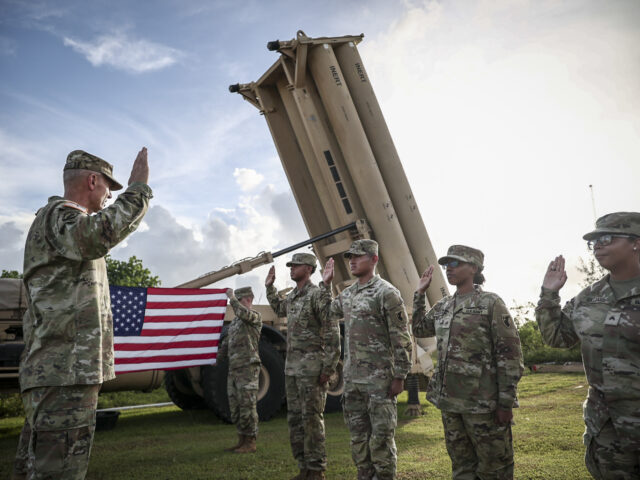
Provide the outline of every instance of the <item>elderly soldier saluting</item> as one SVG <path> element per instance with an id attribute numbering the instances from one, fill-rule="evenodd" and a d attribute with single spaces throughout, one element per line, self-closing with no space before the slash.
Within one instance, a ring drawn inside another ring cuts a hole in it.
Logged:
<path id="1" fill-rule="evenodd" d="M 229 360 L 229 366 L 227 382 L 227 392 L 232 421 L 236 424 L 238 435 L 238 444 L 226 449 L 235 453 L 252 453 L 256 451 L 256 440 L 258 429 L 257 396 L 259 385 L 259 376 L 261 364 L 259 354 L 259 343 L 262 326 L 261 315 L 252 308 L 254 296 L 251 287 L 245 287 L 234 290 L 228 288 L 226 292 L 235 315 L 220 349 L 219 357 L 228 356 Z"/>
<path id="2" fill-rule="evenodd" d="M 584 437 L 586 466 L 595 479 L 617 480 L 640 479 L 640 212 L 616 212 L 597 219 L 595 230 L 584 235 L 598 263 L 610 273 L 580 292 L 561 309 L 559 291 L 567 280 L 564 258 L 560 255 L 550 262 L 543 281 L 541 294 L 536 310 L 536 316 L 544 341 L 551 346 L 568 348 L 580 343 L 585 371 L 590 388 L 584 407 L 585 432 Z"/>
<path id="3" fill-rule="evenodd" d="M 333 259 L 328 260 L 321 287 L 313 285 L 310 278 L 316 267 L 316 257 L 308 253 L 296 253 L 286 265 L 291 268 L 290 275 L 296 286 L 283 301 L 274 286 L 275 276 L 275 267 L 271 267 L 265 281 L 269 303 L 278 316 L 287 318 L 287 351 L 285 369 L 285 379 L 290 439 L 293 456 L 297 460 L 300 471 L 294 480 L 313 479 L 324 479 L 327 462 L 325 448 L 324 411 L 329 378 L 335 371 L 340 355 L 340 334 L 338 324 L 328 316 L 331 302 L 330 280 L 325 278 L 329 270 L 333 271 Z"/>
<path id="4" fill-rule="evenodd" d="M 426 314 L 425 293 L 432 279 L 433 266 L 429 267 L 420 278 L 415 294 L 412 326 L 414 335 L 421 337 L 437 336 L 438 365 L 428 388 L 427 399 L 441 410 L 447 450 L 452 462 L 453 479 L 513 480 L 514 468 L 511 426 L 512 408 L 516 402 L 516 387 L 524 369 L 519 336 L 508 309 L 498 295 L 484 291 L 479 287 L 485 281 L 482 274 L 484 255 L 479 249 L 454 244 L 438 262 L 445 267 L 449 283 L 456 286 L 456 294 L 443 298 Z"/>
<path id="5" fill-rule="evenodd" d="M 344 366 L 344 417 L 350 432 L 352 456 L 358 470 L 358 480 L 386 480 L 395 478 L 397 455 L 394 437 L 397 420 L 396 396 L 403 391 L 405 378 L 411 367 L 411 340 L 404 302 L 398 290 L 392 285 L 375 274 L 375 268 L 378 261 L 378 244 L 374 240 L 365 239 L 354 241 L 345 255 L 349 260 L 350 271 L 358 280 L 343 291 L 332 303 L 331 310 L 333 318 L 344 318 L 345 327 Z M 334 274 L 333 269 L 325 274 L 325 282 L 329 282 Z"/>
<path id="6" fill-rule="evenodd" d="M 142 148 L 134 162 L 127 188 L 110 207 L 104 207 L 112 192 L 123 187 L 113 178 L 113 166 L 97 156 L 78 150 L 69 153 L 64 169 L 64 197 L 50 197 L 48 203 L 39 210 L 27 236 L 24 259 L 24 283 L 27 291 L 28 309 L 23 320 L 25 347 L 20 367 L 19 378 L 26 418 L 19 445 L 14 479 L 27 475 L 21 458 L 28 456 L 28 479 L 50 478 L 83 479 L 86 474 L 95 427 L 95 413 L 101 383 L 114 377 L 113 327 L 105 255 L 137 228 L 147 210 L 152 193 L 148 185 L 147 148 Z"/>

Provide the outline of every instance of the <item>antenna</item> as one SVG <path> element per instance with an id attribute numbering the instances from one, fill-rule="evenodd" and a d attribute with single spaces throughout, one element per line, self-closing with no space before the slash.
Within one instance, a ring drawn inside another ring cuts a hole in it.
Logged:
<path id="1" fill-rule="evenodd" d="M 589 186 L 592 204 L 593 215 L 594 217 L 594 223 L 597 219 L 596 209 L 595 202 L 595 198 L 594 193 L 593 186 L 591 183 Z"/>

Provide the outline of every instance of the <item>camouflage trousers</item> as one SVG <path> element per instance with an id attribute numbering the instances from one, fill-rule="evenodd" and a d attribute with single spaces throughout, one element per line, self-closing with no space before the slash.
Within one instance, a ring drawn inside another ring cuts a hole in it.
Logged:
<path id="1" fill-rule="evenodd" d="M 26 478 L 30 480 L 57 479 L 82 480 L 86 475 L 95 428 L 95 418 L 100 385 L 75 385 L 71 386 L 47 387 L 32 388 L 21 393 L 26 416 L 25 423 L 21 433 L 14 468 L 13 479 Z"/>
<path id="2" fill-rule="evenodd" d="M 252 436 L 257 436 L 258 429 L 257 397 L 259 386 L 259 376 L 261 365 L 259 364 L 250 364 L 240 368 L 229 369 L 227 383 L 227 392 L 232 421 L 236 426 L 239 435 Z"/>
<path id="3" fill-rule="evenodd" d="M 287 417 L 292 453 L 298 464 L 299 469 L 326 471 L 327 461 L 325 446 L 325 431 L 323 414 L 326 400 L 327 385 L 319 385 L 317 376 L 294 376 L 286 375 L 285 380 L 287 403 Z"/>
<path id="4" fill-rule="evenodd" d="M 397 424 L 397 400 L 388 398 L 388 388 L 367 384 L 358 384 L 349 382 L 345 384 L 343 396 L 343 412 L 345 421 L 350 433 L 351 452 L 354 463 L 359 471 L 366 472 L 372 476 L 375 474 L 379 480 L 395 479 L 397 459 L 397 451 L 394 437 Z"/>
<path id="5" fill-rule="evenodd" d="M 621 480 L 640 479 L 640 451 L 635 448 L 626 448 L 622 445 L 610 419 L 609 419 L 597 435 L 592 435 L 585 431 L 584 442 L 586 446 L 585 461 L 587 468 L 595 480 Z"/>
<path id="6" fill-rule="evenodd" d="M 454 480 L 512 480 L 514 473 L 513 451 L 511 425 L 496 425 L 495 420 L 495 412 L 484 414 L 461 414 L 441 411 L 444 428 L 446 447 L 452 462 L 452 476 Z"/>

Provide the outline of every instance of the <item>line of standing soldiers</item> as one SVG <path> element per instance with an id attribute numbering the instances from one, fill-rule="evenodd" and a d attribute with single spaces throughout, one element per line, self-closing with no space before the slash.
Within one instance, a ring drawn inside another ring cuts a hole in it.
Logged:
<path id="1" fill-rule="evenodd" d="M 375 274 L 379 248 L 374 240 L 357 240 L 345 254 L 356 281 L 332 301 L 329 287 L 333 276 L 333 259 L 327 261 L 319 287 L 309 281 L 316 267 L 316 257 L 305 253 L 295 254 L 287 265 L 297 286 L 282 300 L 274 287 L 275 270 L 272 266 L 265 282 L 269 301 L 276 314 L 288 317 L 287 355 L 285 372 L 291 449 L 301 471 L 292 480 L 324 478 L 326 467 L 323 414 L 329 377 L 334 373 L 340 354 L 338 319 L 345 319 L 343 412 L 351 437 L 351 452 L 360 480 L 395 479 L 397 452 L 394 437 L 397 420 L 396 398 L 410 369 L 411 340 L 405 307 L 398 289 Z M 454 479 L 513 479 L 512 409 L 518 406 L 516 390 L 524 368 L 519 337 L 514 321 L 500 296 L 482 290 L 484 255 L 479 249 L 454 244 L 438 262 L 446 269 L 447 279 L 457 290 L 427 310 L 425 294 L 433 275 L 433 265 L 422 274 L 414 295 L 412 325 L 416 337 L 437 337 L 438 362 L 426 396 L 440 410 Z M 585 464 L 594 479 L 621 480 L 640 478 L 640 257 L 640 213 L 619 212 L 599 218 L 595 230 L 584 235 L 600 264 L 611 273 L 583 291 L 561 310 L 558 292 L 567 278 L 562 255 L 549 263 L 535 315 L 546 343 L 556 347 L 570 347 L 580 342 L 590 390 L 585 406 Z M 253 399 L 255 426 L 253 431 L 257 432 L 257 416 Z"/>

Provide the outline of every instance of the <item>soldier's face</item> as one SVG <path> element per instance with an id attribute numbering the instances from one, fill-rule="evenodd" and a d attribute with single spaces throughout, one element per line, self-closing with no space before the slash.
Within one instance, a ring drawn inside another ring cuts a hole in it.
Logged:
<path id="1" fill-rule="evenodd" d="M 254 298 L 253 296 L 246 296 L 239 299 L 239 302 L 247 308 L 251 310 L 252 306 Z"/>
<path id="2" fill-rule="evenodd" d="M 90 182 L 90 196 L 88 208 L 90 213 L 94 213 L 100 211 L 105 207 L 108 200 L 112 198 L 111 189 L 111 184 L 108 179 L 101 174 L 97 173 L 91 175 Z"/>
<path id="3" fill-rule="evenodd" d="M 294 281 L 299 281 L 304 279 L 311 274 L 312 267 L 308 265 L 296 264 L 292 264 L 290 268 L 290 278 Z"/>
<path id="4" fill-rule="evenodd" d="M 349 259 L 349 265 L 351 274 L 357 277 L 365 276 L 373 272 L 378 260 L 378 256 L 365 254 L 366 255 L 352 255 Z"/>
<path id="5" fill-rule="evenodd" d="M 446 274 L 449 284 L 456 286 L 461 285 L 471 280 L 472 281 L 474 275 L 478 268 L 472 264 L 464 262 L 460 262 L 454 267 L 451 266 L 451 264 L 447 264 L 446 270 Z"/>
<path id="6" fill-rule="evenodd" d="M 633 262 L 638 262 L 638 250 L 640 250 L 640 239 L 632 239 L 620 237 L 613 237 L 611 243 L 604 246 L 599 243 L 595 243 L 593 250 L 595 258 L 602 267 L 610 271 L 620 266 L 630 264 Z M 635 246 L 636 250 L 632 250 Z"/>

